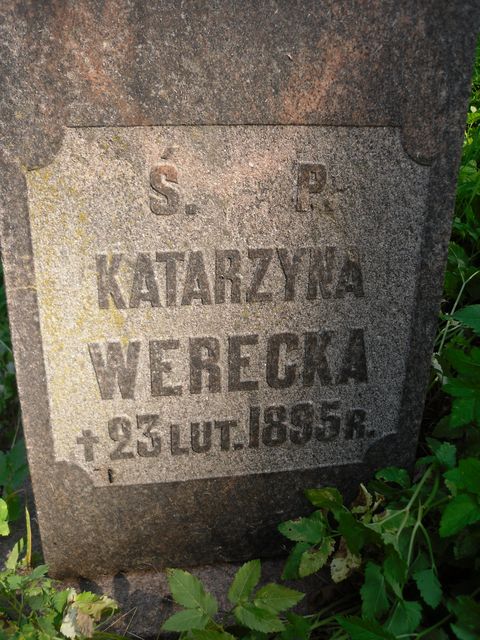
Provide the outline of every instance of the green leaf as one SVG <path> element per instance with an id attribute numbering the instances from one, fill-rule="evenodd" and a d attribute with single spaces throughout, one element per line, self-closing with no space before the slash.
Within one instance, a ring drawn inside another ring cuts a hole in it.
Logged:
<path id="1" fill-rule="evenodd" d="M 457 619 L 454 630 L 458 638 L 470 637 L 466 633 L 472 633 L 475 640 L 478 639 L 480 632 L 480 604 L 475 601 L 471 596 L 458 596 L 457 598 L 449 603 L 449 609 L 456 615 Z"/>
<path id="2" fill-rule="evenodd" d="M 20 538 L 10 551 L 7 557 L 5 564 L 6 569 L 15 569 L 17 565 L 20 555 L 23 551 L 25 546 L 25 542 L 23 538 Z"/>
<path id="3" fill-rule="evenodd" d="M 346 510 L 341 512 L 337 515 L 338 523 L 338 530 L 344 538 L 349 549 L 354 555 L 358 555 L 360 551 L 368 539 L 370 532 L 362 523 L 358 522 L 355 518 L 349 511 Z"/>
<path id="4" fill-rule="evenodd" d="M 369 619 L 374 619 L 383 615 L 388 610 L 389 606 L 386 590 L 385 579 L 379 566 L 372 562 L 368 562 L 365 571 L 365 581 L 360 591 L 362 600 L 362 616 Z"/>
<path id="5" fill-rule="evenodd" d="M 299 568 L 299 575 L 303 578 L 316 572 L 325 565 L 334 548 L 334 539 L 330 537 L 325 537 L 317 548 L 314 548 L 304 552 L 301 558 Z"/>
<path id="6" fill-rule="evenodd" d="M 39 565 L 33 569 L 29 575 L 29 578 L 33 580 L 38 579 L 44 576 L 48 573 L 48 566 L 46 565 Z"/>
<path id="7" fill-rule="evenodd" d="M 457 321 L 468 327 L 473 329 L 477 334 L 480 334 L 480 304 L 467 306 L 454 313 L 452 317 Z"/>
<path id="8" fill-rule="evenodd" d="M 204 588 L 200 580 L 188 572 L 180 569 L 167 569 L 167 576 L 173 599 L 179 604 L 189 609 L 198 609 L 202 611 L 210 617 L 214 616 L 217 611 L 218 607 L 216 600 L 210 593 L 205 592 Z"/>
<path id="9" fill-rule="evenodd" d="M 0 535 L 3 536 L 8 536 L 10 532 L 10 530 L 8 522 L 4 521 L 0 521 Z"/>
<path id="10" fill-rule="evenodd" d="M 452 428 L 456 428 L 470 423 L 474 421 L 476 412 L 476 406 L 477 402 L 475 397 L 468 398 L 464 397 L 458 398 L 458 397 L 453 400 L 450 416 L 450 421 L 449 423 Z M 445 384 L 444 389 L 448 392 L 450 392 L 451 386 L 447 389 Z"/>
<path id="11" fill-rule="evenodd" d="M 352 640 L 396 640 L 395 636 L 383 628 L 378 622 L 371 620 L 364 620 L 358 617 L 352 616 L 350 617 L 338 617 L 337 619 L 342 628 L 349 633 Z"/>
<path id="12" fill-rule="evenodd" d="M 306 542 L 312 544 L 319 542 L 325 536 L 326 526 L 326 522 L 325 517 L 322 512 L 318 511 L 309 516 L 281 523 L 278 527 L 279 531 L 286 537 L 291 540 L 297 542 Z"/>
<path id="13" fill-rule="evenodd" d="M 65 590 L 56 592 L 54 595 L 52 600 L 54 608 L 58 613 L 62 613 L 67 603 L 70 592 L 69 588 Z"/>
<path id="14" fill-rule="evenodd" d="M 375 478 L 388 482 L 392 482 L 397 484 L 403 488 L 408 488 L 411 483 L 410 478 L 408 473 L 405 469 L 394 467 L 389 467 L 382 469 L 375 474 Z"/>
<path id="15" fill-rule="evenodd" d="M 441 519 L 439 532 L 441 537 L 447 537 L 459 532 L 465 527 L 480 520 L 480 507 L 477 501 L 474 497 L 467 494 L 459 494 L 448 503 L 442 515 Z"/>
<path id="16" fill-rule="evenodd" d="M 456 447 L 452 444 L 448 442 L 442 442 L 437 445 L 435 440 L 427 437 L 427 440 L 431 447 L 435 457 L 441 466 L 444 466 L 450 469 L 454 467 L 456 463 L 456 455 L 457 451 Z M 431 444 L 435 441 L 435 445 Z"/>
<path id="17" fill-rule="evenodd" d="M 310 549 L 310 545 L 308 543 L 300 542 L 294 546 L 287 559 L 282 573 L 282 579 L 286 580 L 293 579 L 297 579 L 299 576 L 299 568 L 301 559 L 304 553 L 305 552 Z"/>
<path id="18" fill-rule="evenodd" d="M 343 504 L 343 498 L 340 492 L 335 488 L 327 487 L 320 489 L 310 489 L 305 492 L 307 498 L 315 507 L 335 511 L 342 508 Z"/>
<path id="19" fill-rule="evenodd" d="M 454 484 L 457 489 L 464 489 L 472 493 L 480 494 L 480 460 L 475 458 L 468 458 L 460 460 L 458 467 L 445 472 L 444 476 L 449 482 Z"/>
<path id="20" fill-rule="evenodd" d="M 235 617 L 239 623 L 248 628 L 257 631 L 268 633 L 283 631 L 285 626 L 275 613 L 256 606 L 250 603 L 235 606 L 234 613 Z"/>
<path id="21" fill-rule="evenodd" d="M 466 629 L 459 624 L 450 624 L 451 628 L 455 635 L 458 640 L 478 640 L 478 634 L 475 632 L 471 632 L 470 630 Z"/>
<path id="22" fill-rule="evenodd" d="M 248 598 L 254 588 L 259 583 L 261 572 L 261 564 L 260 560 L 251 560 L 243 565 L 237 572 L 228 592 L 228 598 L 232 604 L 238 604 L 240 601 Z"/>
<path id="23" fill-rule="evenodd" d="M 285 629 L 280 636 L 281 640 L 309 640 L 311 632 L 311 624 L 307 618 L 290 612 L 286 614 L 288 623 Z"/>
<path id="24" fill-rule="evenodd" d="M 187 631 L 194 629 L 204 629 L 210 618 L 201 611 L 197 609 L 189 608 L 174 614 L 166 620 L 162 627 L 164 631 L 180 632 Z"/>
<path id="25" fill-rule="evenodd" d="M 297 604 L 300 600 L 304 598 L 304 594 L 300 592 L 275 583 L 270 583 L 260 589 L 256 594 L 254 604 L 262 608 L 266 608 L 277 613 L 291 608 Z"/>
<path id="26" fill-rule="evenodd" d="M 8 520 L 8 507 L 6 502 L 4 499 L 0 498 L 0 521 L 4 521 Z"/>
<path id="27" fill-rule="evenodd" d="M 428 569 L 416 572 L 413 576 L 422 597 L 426 604 L 435 609 L 440 604 L 442 597 L 442 590 L 441 585 L 433 569 Z"/>
<path id="28" fill-rule="evenodd" d="M 389 546 L 388 549 L 388 554 L 383 563 L 383 573 L 387 582 L 393 590 L 397 597 L 402 598 L 402 593 L 405 583 L 407 575 L 407 566 L 405 561 L 401 558 L 396 550 Z"/>
<path id="29" fill-rule="evenodd" d="M 420 624 L 422 616 L 422 608 L 419 602 L 401 600 L 396 603 L 393 614 L 386 626 L 391 631 L 397 636 L 413 633 L 417 629 Z"/>

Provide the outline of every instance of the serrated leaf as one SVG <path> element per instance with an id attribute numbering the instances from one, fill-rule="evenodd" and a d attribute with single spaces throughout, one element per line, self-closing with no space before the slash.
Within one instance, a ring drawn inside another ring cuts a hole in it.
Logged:
<path id="1" fill-rule="evenodd" d="M 309 640 L 311 632 L 311 624 L 308 619 L 302 616 L 290 612 L 286 614 L 288 623 L 285 629 L 280 636 L 281 640 Z"/>
<path id="2" fill-rule="evenodd" d="M 24 582 L 24 577 L 18 574 L 11 574 L 13 575 L 8 575 L 6 578 L 6 582 L 9 588 L 9 589 L 14 591 L 20 589 Z"/>
<path id="3" fill-rule="evenodd" d="M 478 636 L 477 632 L 473 632 L 467 629 L 458 624 L 451 624 L 450 626 L 455 635 L 458 640 L 478 640 Z"/>
<path id="4" fill-rule="evenodd" d="M 413 601 L 399 600 L 396 604 L 392 615 L 386 626 L 391 631 L 398 636 L 412 633 L 417 629 L 420 624 L 422 616 L 422 608 L 419 602 Z"/>
<path id="5" fill-rule="evenodd" d="M 467 458 L 459 461 L 459 466 L 444 473 L 444 476 L 447 480 L 455 485 L 457 489 L 465 489 L 480 496 L 480 460 L 476 458 Z"/>
<path id="6" fill-rule="evenodd" d="M 278 526 L 278 530 L 286 537 L 291 540 L 297 542 L 306 542 L 312 544 L 319 542 L 325 534 L 326 528 L 326 521 L 322 512 L 316 511 L 311 516 L 288 521 L 282 523 Z"/>
<path id="7" fill-rule="evenodd" d="M 228 598 L 232 604 L 237 604 L 242 600 L 248 598 L 254 588 L 259 582 L 261 574 L 261 560 L 255 559 L 244 564 L 237 572 L 228 592 Z"/>
<path id="8" fill-rule="evenodd" d="M 392 482 L 397 484 L 403 488 L 408 488 L 411 483 L 410 478 L 408 473 L 405 469 L 401 468 L 393 467 L 388 467 L 383 469 L 382 469 L 375 474 L 375 478 L 388 482 Z"/>
<path id="9" fill-rule="evenodd" d="M 180 632 L 187 631 L 194 629 L 204 629 L 209 621 L 209 617 L 202 611 L 197 609 L 189 608 L 174 614 L 166 620 L 162 627 L 164 631 Z"/>
<path id="10" fill-rule="evenodd" d="M 44 576 L 48 573 L 48 566 L 46 565 L 39 565 L 32 570 L 29 575 L 29 578 L 33 580 L 38 579 Z"/>
<path id="11" fill-rule="evenodd" d="M 433 569 L 428 569 L 416 572 L 413 576 L 422 597 L 426 604 L 435 609 L 440 604 L 442 597 L 442 590 L 441 585 Z"/>
<path id="12" fill-rule="evenodd" d="M 449 469 L 455 468 L 456 460 L 456 455 L 457 451 L 456 447 L 452 444 L 448 442 L 443 442 L 435 449 L 434 453 L 435 457 L 441 466 L 447 467 Z"/>
<path id="13" fill-rule="evenodd" d="M 456 616 L 458 628 L 470 631 L 480 633 L 480 604 L 474 600 L 471 596 L 459 596 L 454 600 L 449 602 L 448 607 Z"/>
<path id="14" fill-rule="evenodd" d="M 342 508 L 343 504 L 343 498 L 340 492 L 335 488 L 329 487 L 318 489 L 310 489 L 305 492 L 307 499 L 316 507 L 334 511 Z"/>
<path id="15" fill-rule="evenodd" d="M 310 549 L 310 544 L 301 542 L 295 545 L 291 551 L 285 563 L 282 574 L 282 579 L 287 580 L 291 579 L 295 579 L 299 577 L 299 569 L 301 558 L 304 552 Z"/>
<path id="16" fill-rule="evenodd" d="M 358 617 L 353 616 L 351 617 L 338 617 L 337 619 L 340 625 L 350 636 L 351 640 L 396 640 L 395 636 L 383 628 L 380 624 L 373 620 L 364 620 Z"/>
<path id="17" fill-rule="evenodd" d="M 452 428 L 456 428 L 471 423 L 475 419 L 477 399 L 474 396 L 472 397 L 455 397 L 454 402 L 453 400 L 450 416 L 450 421 L 449 423 Z M 444 390 L 451 394 L 452 385 L 444 385 Z M 475 394 L 474 389 L 471 393 Z"/>
<path id="18" fill-rule="evenodd" d="M 299 573 L 300 577 L 305 577 L 314 573 L 323 567 L 326 563 L 334 548 L 334 539 L 330 537 L 325 537 L 317 548 L 314 548 L 304 552 L 300 558 Z"/>
<path id="19" fill-rule="evenodd" d="M 58 613 L 62 613 L 67 603 L 67 601 L 70 591 L 68 590 L 62 590 L 64 591 L 59 591 L 55 593 L 52 599 L 53 604 L 54 608 Z"/>
<path id="20" fill-rule="evenodd" d="M 480 304 L 475 304 L 464 307 L 458 311 L 454 313 L 452 317 L 457 321 L 466 326 L 474 330 L 478 334 L 480 334 Z"/>
<path id="21" fill-rule="evenodd" d="M 262 608 L 260 608 L 251 603 L 247 603 L 242 605 L 237 605 L 234 610 L 235 617 L 240 624 L 250 629 L 266 633 L 270 633 L 282 631 L 285 629 L 284 625 L 275 613 Z"/>
<path id="22" fill-rule="evenodd" d="M 390 586 L 398 598 L 402 598 L 402 593 L 405 583 L 407 575 L 407 566 L 404 560 L 401 558 L 396 550 L 390 547 L 388 550 L 388 554 L 383 563 L 383 572 L 386 581 Z"/>
<path id="23" fill-rule="evenodd" d="M 369 619 L 374 619 L 383 615 L 389 609 L 389 602 L 387 597 L 385 579 L 379 566 L 372 562 L 368 562 L 366 566 L 364 583 L 360 590 L 362 602 L 362 616 Z"/>
<path id="24" fill-rule="evenodd" d="M 477 500 L 473 496 L 466 494 L 459 494 L 452 499 L 447 505 L 441 517 L 440 528 L 439 532 L 441 537 L 447 537 L 459 532 L 465 527 L 480 520 L 480 507 Z"/>
<path id="25" fill-rule="evenodd" d="M 266 608 L 278 613 L 291 608 L 304 598 L 304 594 L 300 592 L 275 583 L 270 583 L 260 589 L 256 594 L 254 603 L 261 608 Z"/>
<path id="26" fill-rule="evenodd" d="M 167 576 L 173 599 L 179 604 L 187 608 L 197 608 L 211 617 L 217 612 L 218 606 L 216 600 L 210 593 L 206 592 L 200 580 L 195 576 L 186 571 L 178 569 L 168 569 Z"/>

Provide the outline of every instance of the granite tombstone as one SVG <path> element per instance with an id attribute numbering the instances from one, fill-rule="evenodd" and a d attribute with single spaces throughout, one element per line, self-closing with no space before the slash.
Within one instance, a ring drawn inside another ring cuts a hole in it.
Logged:
<path id="1" fill-rule="evenodd" d="M 115 0 L 84 0 L 73 3 L 3 2 L 4 76 L 2 182 L 2 251 L 26 439 L 45 558 L 54 573 L 90 575 L 149 565 L 211 563 L 279 553 L 276 523 L 305 509 L 302 488 L 329 483 L 349 493 L 378 466 L 409 463 L 414 455 L 439 300 L 475 32 L 470 20 L 476 2 L 247 2 L 176 3 Z"/>

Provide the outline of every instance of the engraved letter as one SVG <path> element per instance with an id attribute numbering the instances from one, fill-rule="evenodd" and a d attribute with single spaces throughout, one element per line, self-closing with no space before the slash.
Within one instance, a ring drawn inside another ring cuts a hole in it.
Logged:
<path id="1" fill-rule="evenodd" d="M 141 253 L 138 254 L 134 273 L 131 294 L 129 304 L 129 308 L 138 308 L 141 301 L 150 302 L 152 307 L 160 307 L 159 292 L 151 260 L 148 254 Z"/>
<path id="2" fill-rule="evenodd" d="M 224 303 L 226 298 L 225 292 L 226 286 L 226 281 L 230 281 L 230 303 L 240 303 L 240 290 L 241 278 L 239 273 L 240 269 L 240 252 L 233 249 L 231 250 L 217 250 L 215 256 L 215 303 L 220 304 Z"/>
<path id="3" fill-rule="evenodd" d="M 270 301 L 272 297 L 272 292 L 259 291 L 273 256 L 273 249 L 267 249 L 257 248 L 248 250 L 248 257 L 252 260 L 259 259 L 250 286 L 247 291 L 246 296 L 246 302 L 263 302 Z"/>
<path id="4" fill-rule="evenodd" d="M 156 262 L 165 262 L 166 290 L 166 307 L 176 306 L 176 298 L 177 268 L 176 261 L 184 261 L 184 252 L 158 252 L 156 255 Z"/>
<path id="5" fill-rule="evenodd" d="M 333 273 L 335 266 L 336 248 L 331 246 L 327 246 L 324 252 L 318 248 L 314 248 L 310 250 L 310 263 L 308 284 L 307 295 L 307 299 L 312 300 L 318 297 L 317 291 L 319 288 L 322 298 L 327 299 L 331 297 L 331 289 L 333 277 Z"/>
<path id="6" fill-rule="evenodd" d="M 280 262 L 285 278 L 285 300 L 288 301 L 294 300 L 295 296 L 295 287 L 298 270 L 302 256 L 306 253 L 306 249 L 301 248 L 296 251 L 292 257 L 290 257 L 290 252 L 286 249 L 279 249 L 277 251 Z"/>
<path id="7" fill-rule="evenodd" d="M 280 376 L 279 366 L 280 356 L 280 348 L 285 345 L 285 361 L 290 353 L 298 348 L 298 336 L 292 333 L 274 334 L 268 339 L 267 354 L 266 377 L 268 385 L 273 388 L 280 389 L 289 387 L 294 383 L 296 375 L 296 364 L 285 364 L 284 371 L 284 376 Z"/>
<path id="8" fill-rule="evenodd" d="M 344 298 L 347 293 L 351 293 L 358 298 L 364 296 L 363 283 L 363 278 L 359 260 L 355 256 L 346 254 L 344 263 L 340 272 L 339 278 L 335 293 L 335 298 Z"/>
<path id="9" fill-rule="evenodd" d="M 182 447 L 181 442 L 180 427 L 176 424 L 172 424 L 170 429 L 171 439 L 171 449 L 172 455 L 184 455 L 184 454 L 188 455 L 189 451 L 188 447 Z"/>
<path id="10" fill-rule="evenodd" d="M 136 341 L 128 342 L 126 361 L 123 352 L 121 342 L 108 342 L 106 346 L 106 363 L 103 356 L 100 343 L 90 343 L 88 346 L 92 362 L 96 375 L 101 397 L 103 399 L 113 399 L 115 386 L 117 382 L 122 399 L 133 399 L 134 395 L 140 347 L 140 342 Z"/>
<path id="11" fill-rule="evenodd" d="M 304 386 L 312 386 L 315 381 L 315 375 L 317 374 L 321 383 L 326 385 L 331 384 L 332 380 L 330 369 L 327 361 L 325 352 L 331 341 L 332 331 L 322 331 L 317 333 L 306 333 L 304 339 L 304 355 L 303 382 Z"/>
<path id="12" fill-rule="evenodd" d="M 205 453 L 211 449 L 212 437 L 212 422 L 203 422 L 203 429 L 200 428 L 200 423 L 191 423 L 191 443 L 192 451 L 196 453 Z"/>
<path id="13" fill-rule="evenodd" d="M 345 439 L 363 438 L 365 434 L 366 411 L 362 409 L 353 409 L 348 412 L 346 420 Z"/>
<path id="14" fill-rule="evenodd" d="M 150 196 L 150 207 L 152 212 L 157 215 L 169 215 L 173 214 L 178 210 L 179 202 L 179 195 L 177 189 L 172 184 L 178 184 L 178 178 L 177 170 L 173 165 L 163 164 L 152 168 L 150 175 L 150 184 L 153 190 L 162 196 L 162 198 Z"/>
<path id="15" fill-rule="evenodd" d="M 208 391 L 213 394 L 221 391 L 221 371 L 218 363 L 220 356 L 220 348 L 219 341 L 213 337 L 202 337 L 200 338 L 192 338 L 189 340 L 190 362 L 190 394 L 198 394 L 202 392 L 202 373 L 205 369 L 208 375 Z M 203 354 L 206 350 L 206 355 Z"/>
<path id="16" fill-rule="evenodd" d="M 229 336 L 228 367 L 228 391 L 249 391 L 258 389 L 258 382 L 253 380 L 241 380 L 242 370 L 250 367 L 250 356 L 246 355 L 241 356 L 241 349 L 242 345 L 258 345 L 258 335 L 246 335 L 244 336 Z"/>
<path id="17" fill-rule="evenodd" d="M 115 277 L 117 274 L 123 254 L 113 254 L 111 258 L 110 264 L 108 264 L 108 256 L 104 254 L 96 254 L 96 260 L 98 299 L 99 307 L 105 309 L 109 309 L 109 296 L 111 296 L 115 306 L 119 309 L 125 309 L 126 305 Z"/>
<path id="18" fill-rule="evenodd" d="M 153 397 L 164 396 L 177 396 L 182 394 L 182 388 L 180 385 L 176 386 L 164 386 L 163 375 L 171 372 L 172 368 L 171 361 L 164 359 L 164 351 L 169 350 L 175 350 L 179 348 L 179 340 L 163 340 L 155 341 L 149 341 L 150 368 L 151 376 L 151 393 Z"/>
<path id="19" fill-rule="evenodd" d="M 337 384 L 345 384 L 352 380 L 359 383 L 367 382 L 367 368 L 363 329 L 351 329 L 347 346 L 345 350 L 340 371 L 336 381 Z"/>
<path id="20" fill-rule="evenodd" d="M 318 194 L 324 189 L 326 182 L 327 175 L 325 166 L 315 163 L 308 163 L 298 162 L 297 197 L 296 210 L 300 212 L 307 212 L 312 206 L 310 200 L 310 194 Z"/>
<path id="21" fill-rule="evenodd" d="M 237 427 L 237 421 L 231 420 L 227 420 L 225 421 L 215 421 L 215 428 L 220 429 L 220 447 L 222 451 L 227 451 L 230 449 L 231 437 L 231 429 Z"/>
<path id="22" fill-rule="evenodd" d="M 184 288 L 181 305 L 190 305 L 193 299 L 200 299 L 203 305 L 212 303 L 211 296 L 210 287 L 205 269 L 203 255 L 201 251 L 194 251 L 190 253 L 185 279 Z"/>

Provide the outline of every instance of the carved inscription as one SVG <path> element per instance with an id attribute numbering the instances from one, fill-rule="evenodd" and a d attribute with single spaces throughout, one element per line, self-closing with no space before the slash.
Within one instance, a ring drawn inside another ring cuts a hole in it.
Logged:
<path id="1" fill-rule="evenodd" d="M 404 156 L 396 130 L 357 130 L 315 127 L 221 127 L 213 126 L 67 130 L 64 147 L 51 167 L 28 173 L 32 236 L 56 459 L 78 463 L 97 485 L 179 481 L 188 479 L 264 473 L 361 462 L 370 445 L 395 430 L 409 331 L 408 317 L 391 312 L 393 295 L 411 309 L 414 271 L 409 255 L 417 248 L 401 245 L 403 237 L 418 242 L 408 231 L 422 213 L 418 203 L 426 183 L 426 171 Z M 401 248 L 403 258 L 394 273 L 390 267 L 393 252 Z M 374 168 L 384 192 L 370 188 Z M 386 199 L 385 193 L 397 193 L 395 201 Z M 81 187 L 73 176 L 81 171 Z M 386 155 L 380 165 L 374 154 Z M 374 221 L 372 211 L 382 212 Z"/>
<path id="2" fill-rule="evenodd" d="M 363 276 L 357 250 L 353 248 L 343 251 L 331 246 L 290 250 L 285 248 L 248 248 L 244 256 L 238 249 L 216 249 L 213 264 L 208 263 L 202 251 L 140 253 L 134 256 L 115 253 L 110 255 L 97 254 L 95 262 L 97 276 L 98 302 L 100 309 L 108 309 L 111 305 L 118 309 L 137 308 L 146 305 L 153 307 L 189 306 L 196 303 L 207 305 L 218 304 L 263 303 L 278 300 L 292 301 L 297 298 L 311 300 L 322 298 L 342 299 L 350 294 L 357 298 L 364 297 Z M 270 270 L 275 268 L 282 273 L 283 287 L 278 293 L 266 289 L 264 283 Z M 128 288 L 122 290 L 119 281 L 119 272 L 128 272 Z M 306 283 L 301 287 L 298 283 L 299 270 L 307 272 Z M 179 279 L 180 266 L 184 274 Z"/>

